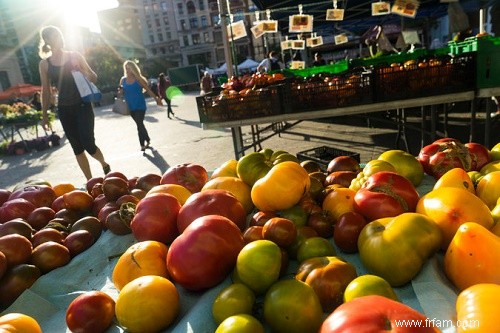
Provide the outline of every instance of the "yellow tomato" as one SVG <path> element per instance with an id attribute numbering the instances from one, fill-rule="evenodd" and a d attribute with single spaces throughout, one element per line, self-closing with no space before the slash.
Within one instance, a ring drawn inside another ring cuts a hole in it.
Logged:
<path id="1" fill-rule="evenodd" d="M 255 303 L 255 294 L 251 289 L 244 284 L 240 283 L 233 283 L 220 291 L 212 305 L 212 314 L 215 321 L 218 324 L 222 323 L 228 317 L 239 314 L 252 314 L 252 310 Z"/>
<path id="2" fill-rule="evenodd" d="M 112 275 L 112 279 L 115 286 L 119 291 L 129 282 L 141 276 L 150 275 L 155 275 L 167 278 L 169 278 L 169 274 L 167 268 L 166 259 L 168 248 L 165 244 L 157 241 L 144 241 L 133 244 L 120 257 L 114 268 Z"/>
<path id="3" fill-rule="evenodd" d="M 322 209 L 327 211 L 331 213 L 335 220 L 345 213 L 354 211 L 354 197 L 356 193 L 355 191 L 349 188 L 336 187 L 331 190 L 326 196 L 323 200 L 322 205 Z"/>
<path id="4" fill-rule="evenodd" d="M 155 186 L 148 191 L 146 195 L 151 195 L 157 193 L 163 193 L 170 194 L 176 197 L 181 205 L 184 205 L 187 199 L 191 196 L 192 192 L 188 190 L 188 189 L 181 185 L 175 184 L 161 184 Z"/>
<path id="5" fill-rule="evenodd" d="M 0 316 L 0 332 L 5 333 L 42 333 L 42 329 L 38 323 L 33 317 L 20 313 L 11 313 Z"/>
<path id="6" fill-rule="evenodd" d="M 68 193 L 76 189 L 74 185 L 69 183 L 62 183 L 55 185 L 52 187 L 57 197 L 58 197 L 66 193 Z"/>
<path id="7" fill-rule="evenodd" d="M 460 188 L 465 189 L 474 194 L 476 193 L 475 188 L 470 176 L 464 169 L 460 168 L 454 168 L 449 170 L 439 178 L 435 184 L 433 190 L 442 187 L 456 187 Z"/>
<path id="8" fill-rule="evenodd" d="M 383 160 L 393 165 L 397 172 L 399 174 L 409 179 L 413 184 L 416 188 L 422 181 L 424 176 L 424 171 L 422 166 L 420 162 L 412 155 L 404 151 L 400 150 L 388 150 L 380 155 L 378 158 L 379 160 Z"/>
<path id="9" fill-rule="evenodd" d="M 138 332 L 158 332 L 166 328 L 172 324 L 178 316 L 180 308 L 179 294 L 174 284 L 167 279 L 157 276 L 148 275 L 137 278 L 128 283 L 120 292 L 116 301 L 115 311 L 118 322 L 123 327 L 129 332 L 133 333 Z"/>
<path id="10" fill-rule="evenodd" d="M 251 213 L 254 207 L 251 197 L 251 187 L 247 184 L 237 177 L 227 176 L 222 176 L 211 179 L 203 186 L 202 191 L 209 189 L 223 189 L 228 191 L 236 197 L 240 202 L 243 206 L 247 214 Z"/>
<path id="11" fill-rule="evenodd" d="M 479 182 L 477 186 L 476 192 L 478 197 L 491 209 L 492 209 L 496 206 L 497 202 L 500 198 L 500 171 L 494 171 L 485 175 Z"/>
<path id="12" fill-rule="evenodd" d="M 457 297 L 456 304 L 457 318 L 459 322 L 464 324 L 457 327 L 458 333 L 500 333 L 500 326 L 498 323 L 498 315 L 500 312 L 500 304 L 498 300 L 500 296 L 500 285 L 496 284 L 476 284 L 462 291 Z"/>
<path id="13" fill-rule="evenodd" d="M 250 315 L 246 314 L 239 314 L 226 318 L 217 328 L 215 333 L 264 333 L 265 331 L 263 325 L 254 317 Z"/>
<path id="14" fill-rule="evenodd" d="M 227 176 L 232 177 L 237 177 L 237 170 L 236 172 L 238 161 L 234 159 L 232 159 L 225 162 L 213 171 L 211 178 L 212 179 L 219 177 Z"/>
<path id="15" fill-rule="evenodd" d="M 251 198 L 257 208 L 262 211 L 277 211 L 287 209 L 297 204 L 305 193 L 309 192 L 310 187 L 310 180 L 309 175 L 305 169 L 296 162 L 286 161 L 276 165 L 262 178 L 256 181 L 251 190 Z"/>

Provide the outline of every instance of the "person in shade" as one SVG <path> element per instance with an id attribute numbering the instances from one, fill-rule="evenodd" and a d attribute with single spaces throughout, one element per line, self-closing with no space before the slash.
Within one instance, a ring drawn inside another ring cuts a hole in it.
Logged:
<path id="1" fill-rule="evenodd" d="M 164 74 L 165 73 L 160 73 L 158 79 L 158 94 L 161 98 L 161 99 L 165 101 L 167 105 L 167 110 L 168 114 L 167 115 L 169 119 L 175 115 L 172 109 L 171 105 L 171 101 L 168 95 L 167 91 L 171 84 L 169 77 Z"/>

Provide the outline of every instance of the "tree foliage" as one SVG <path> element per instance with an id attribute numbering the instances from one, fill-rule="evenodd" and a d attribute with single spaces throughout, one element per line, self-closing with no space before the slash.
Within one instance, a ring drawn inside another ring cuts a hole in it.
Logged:
<path id="1" fill-rule="evenodd" d="M 85 51 L 85 55 L 86 59 L 90 66 L 98 75 L 98 80 L 97 84 L 102 92 L 106 92 L 115 91 L 118 86 L 120 78 L 123 76 L 123 69 L 122 65 L 124 60 L 113 48 L 107 45 L 99 45 Z"/>

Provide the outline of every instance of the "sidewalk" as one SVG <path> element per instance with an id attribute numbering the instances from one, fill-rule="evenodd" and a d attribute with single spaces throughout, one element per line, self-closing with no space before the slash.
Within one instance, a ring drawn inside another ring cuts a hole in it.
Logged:
<path id="1" fill-rule="evenodd" d="M 129 116 L 122 116 L 111 111 L 111 106 L 95 108 L 96 119 L 95 128 L 96 142 L 104 154 L 112 170 L 122 172 L 128 177 L 138 176 L 148 173 L 163 174 L 169 167 L 182 163 L 196 163 L 202 165 L 209 171 L 213 170 L 224 162 L 235 157 L 230 129 L 210 130 L 203 130 L 199 121 L 195 98 L 198 93 L 191 92 L 173 100 L 173 107 L 176 117 L 171 120 L 167 116 L 166 107 L 157 107 L 152 99 L 148 99 L 148 108 L 145 123 L 150 135 L 152 148 L 143 154 L 140 150 L 135 124 Z M 398 148 L 404 149 L 403 145 L 396 146 L 397 131 L 395 125 L 378 121 L 368 122 L 366 118 L 352 116 L 301 122 L 280 135 L 276 135 L 262 144 L 262 148 L 286 150 L 294 154 L 306 150 L 321 146 L 328 146 L 360 154 L 362 163 L 378 157 L 385 150 Z M 55 132 L 62 136 L 61 146 L 42 151 L 16 156 L 0 156 L 0 188 L 10 189 L 29 180 L 43 179 L 52 184 L 67 182 L 79 187 L 86 183 L 85 178 L 78 167 L 69 143 L 64 136 L 58 119 L 54 124 Z M 417 155 L 420 148 L 420 134 L 413 130 L 407 130 L 407 136 L 411 154 Z M 100 164 L 90 158 L 91 169 L 95 176 L 103 175 Z M 245 138 L 250 138 L 250 127 L 243 127 Z M 450 134 L 467 132 L 462 126 Z M 385 115 L 375 115 L 382 119 Z"/>

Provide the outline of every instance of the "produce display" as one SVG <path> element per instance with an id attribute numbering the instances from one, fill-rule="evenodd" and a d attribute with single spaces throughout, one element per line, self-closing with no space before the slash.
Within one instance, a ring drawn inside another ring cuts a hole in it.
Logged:
<path id="1" fill-rule="evenodd" d="M 269 149 L 249 154 L 237 160 L 224 161 L 212 174 L 200 165 L 189 163 L 173 166 L 164 173 L 128 177 L 118 171 L 90 179 L 82 190 L 71 184 L 51 184 L 43 181 L 0 190 L 0 312 L 0 330 L 39 332 L 55 325 L 76 332 L 103 332 L 118 329 L 130 332 L 186 332 L 184 318 L 196 311 L 190 307 L 201 298 L 205 307 L 198 310 L 203 319 L 200 330 L 220 332 L 374 332 L 391 330 L 397 332 L 499 332 L 493 316 L 500 311 L 496 298 L 500 287 L 499 255 L 500 249 L 500 143 L 490 150 L 477 143 L 463 144 L 449 137 L 423 148 L 417 157 L 395 149 L 386 151 L 377 159 L 361 164 L 351 156 L 338 156 L 326 162 L 327 171 L 311 160 L 299 161 L 295 154 Z M 60 323 L 42 321 L 26 309 L 20 310 L 17 301 L 29 299 L 31 290 L 47 278 L 61 274 L 75 278 L 80 275 L 97 276 L 111 263 L 111 270 L 94 283 L 82 284 L 75 291 L 67 281 L 58 281 L 65 295 L 59 295 L 65 316 Z M 432 261 L 434 271 L 453 292 L 457 310 L 446 318 L 437 319 L 409 299 L 406 293 Z M 88 252 L 104 263 L 93 268 Z"/>

